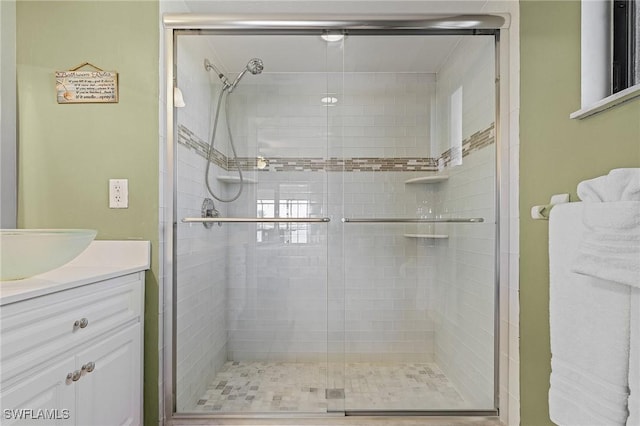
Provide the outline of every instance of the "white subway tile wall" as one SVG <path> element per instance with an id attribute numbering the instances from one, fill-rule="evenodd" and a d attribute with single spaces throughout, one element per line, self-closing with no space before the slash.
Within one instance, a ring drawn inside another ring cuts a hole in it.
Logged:
<path id="1" fill-rule="evenodd" d="M 419 273 L 425 271 L 428 263 L 427 252 L 422 249 L 425 242 L 403 236 L 412 227 L 400 224 L 366 224 L 348 223 L 338 224 L 337 229 L 342 258 L 336 258 L 334 263 L 343 262 L 343 275 L 332 285 L 344 287 L 345 322 L 344 326 L 346 342 L 345 355 L 347 362 L 399 361 L 410 362 L 424 362 L 433 360 L 433 323 L 429 310 L 429 277 Z M 424 196 L 429 190 L 403 183 L 413 174 L 404 172 L 351 172 L 335 178 L 342 179 L 343 197 L 334 207 L 338 217 L 416 217 L 418 210 L 423 207 Z"/>
<path id="2" fill-rule="evenodd" d="M 445 242 L 438 242 L 433 252 L 435 267 L 432 302 L 435 325 L 435 360 L 465 398 L 479 407 L 493 407 L 494 330 L 496 203 L 496 150 L 494 144 L 465 156 L 461 166 L 448 168 L 449 180 L 439 185 L 435 210 L 446 217 L 483 217 L 485 222 L 478 224 L 449 224 L 446 231 L 450 238 Z M 449 112 L 450 95 L 459 87 L 463 87 L 463 138 L 493 125 L 495 118 L 495 97 L 494 93 L 495 63 L 493 39 L 489 37 L 463 38 L 437 75 L 438 95 L 436 106 L 439 124 L 449 122 L 440 114 Z M 448 141 L 448 125 L 437 125 L 439 143 Z M 439 150 L 445 150 L 450 147 L 440 145 Z"/>
<path id="3" fill-rule="evenodd" d="M 431 100 L 435 93 L 435 75 L 426 73 L 281 73 L 270 74 L 266 72 L 242 81 L 229 99 L 230 119 L 234 137 L 240 142 L 237 146 L 239 156 L 292 157 L 322 158 L 339 157 L 429 157 Z M 328 93 L 338 101 L 331 106 L 326 106 L 320 101 Z"/>
<path id="4" fill-rule="evenodd" d="M 494 90 L 495 66 L 494 41 L 492 37 L 468 37 L 463 38 L 437 74 L 436 114 L 435 119 L 438 124 L 434 126 L 433 151 L 439 153 L 443 152 L 450 148 L 450 134 L 449 120 L 451 96 L 458 88 L 463 87 L 462 112 L 463 116 L 462 129 L 462 138 L 465 139 L 475 132 L 488 128 L 495 120 L 495 95 Z"/>
<path id="5" fill-rule="evenodd" d="M 214 225 L 211 229 L 205 229 L 202 224 L 183 224 L 179 221 L 184 217 L 199 217 L 202 201 L 207 195 L 203 187 L 202 178 L 205 166 L 203 158 L 179 144 L 178 148 L 177 211 L 178 226 L 176 231 L 177 241 L 176 249 L 177 289 L 176 297 L 177 317 L 177 348 L 176 391 L 179 410 L 188 410 L 206 389 L 207 385 L 227 359 L 227 328 L 226 324 L 227 292 L 226 266 L 228 261 L 227 238 L 228 229 Z M 225 206 L 218 204 L 218 209 L 225 215 Z"/>
<path id="6" fill-rule="evenodd" d="M 177 57 L 178 65 L 176 75 L 176 83 L 183 95 L 185 106 L 177 110 L 178 122 L 190 130 L 200 138 L 208 143 L 211 137 L 213 117 L 217 100 L 221 89 L 221 82 L 212 71 L 207 72 L 204 67 L 204 58 L 211 58 L 211 49 L 204 37 L 184 35 L 178 38 L 177 49 Z M 221 125 L 216 133 L 216 148 L 226 154 L 228 136 L 225 130 L 224 122 L 225 118 L 224 108 L 221 108 L 220 119 Z"/>
<path id="7" fill-rule="evenodd" d="M 177 222 L 175 254 L 176 258 L 177 289 L 176 298 L 177 318 L 176 329 L 176 394 L 178 411 L 188 411 L 202 394 L 217 372 L 227 360 L 227 289 L 226 266 L 228 262 L 227 237 L 228 229 L 216 226 L 206 230 L 201 224 L 184 224 L 179 221 L 185 217 L 200 217 L 202 203 L 205 197 L 211 198 L 204 185 L 205 159 L 194 150 L 176 141 L 176 178 Z M 178 123 L 189 127 L 201 141 L 209 142 L 211 99 L 215 94 L 203 64 L 204 57 L 209 50 L 203 38 L 179 38 L 178 53 L 179 65 L 177 79 L 185 100 L 186 106 L 177 110 Z M 216 175 L 228 173 L 212 163 L 210 180 L 214 188 L 226 197 L 226 189 L 215 180 Z M 226 216 L 226 205 L 216 202 L 216 207 Z"/>
<path id="8" fill-rule="evenodd" d="M 326 360 L 327 347 L 327 224 L 284 224 L 234 224 L 224 225 L 229 228 L 228 298 L 227 312 L 229 345 L 229 361 L 282 361 L 301 362 Z M 237 201 L 229 205 L 229 215 L 236 217 L 320 217 L 324 215 L 326 194 L 325 173 L 305 172 L 248 172 L 247 177 L 260 180 L 258 184 L 248 184 Z"/>
<path id="9" fill-rule="evenodd" d="M 441 201 L 436 209 L 446 216 L 484 218 L 484 223 L 462 224 L 448 224 L 446 232 L 450 237 L 444 242 L 439 242 L 433 253 L 435 260 L 435 278 L 432 301 L 435 326 L 435 359 L 445 373 L 467 400 L 475 402 L 477 407 L 492 407 L 493 401 L 494 308 L 495 288 L 495 151 L 492 145 L 466 157 L 462 166 L 451 168 L 448 181 L 439 185 Z"/>

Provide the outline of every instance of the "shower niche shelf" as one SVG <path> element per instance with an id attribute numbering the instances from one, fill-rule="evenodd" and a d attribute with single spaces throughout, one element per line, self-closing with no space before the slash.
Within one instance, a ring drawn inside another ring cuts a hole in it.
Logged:
<path id="1" fill-rule="evenodd" d="M 413 178 L 405 181 L 405 184 L 425 184 L 438 183 L 446 180 L 450 177 L 447 175 L 430 175 L 428 176 Z"/>
<path id="2" fill-rule="evenodd" d="M 427 239 L 448 239 L 449 237 L 448 235 L 444 234 L 414 234 L 408 233 L 403 235 L 408 238 Z"/>
<path id="3" fill-rule="evenodd" d="M 223 183 L 230 184 L 239 184 L 240 180 L 238 176 L 221 175 L 216 177 L 217 180 Z M 244 183 L 251 184 L 255 184 L 258 182 L 254 179 L 248 178 L 244 177 L 246 178 L 243 178 Z"/>

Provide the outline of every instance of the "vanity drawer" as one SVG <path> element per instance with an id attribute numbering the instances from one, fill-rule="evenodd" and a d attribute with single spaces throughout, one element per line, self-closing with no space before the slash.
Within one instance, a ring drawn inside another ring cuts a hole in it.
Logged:
<path id="1" fill-rule="evenodd" d="M 2 336 L 0 358 L 2 365 L 2 382 L 33 366 L 50 361 L 58 355 L 76 346 L 97 338 L 122 325 L 133 322 L 139 322 L 143 305 L 143 273 L 140 272 L 36 298 L 4 306 L 0 314 L 0 332 Z"/>

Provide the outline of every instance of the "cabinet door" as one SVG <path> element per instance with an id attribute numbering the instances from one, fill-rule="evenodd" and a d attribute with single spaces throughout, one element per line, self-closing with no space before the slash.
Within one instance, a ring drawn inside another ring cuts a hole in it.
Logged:
<path id="1" fill-rule="evenodd" d="M 141 416 L 141 343 L 140 324 L 134 324 L 79 353 L 76 357 L 76 368 L 81 369 L 85 366 L 85 371 L 82 378 L 77 382 L 76 411 L 78 426 L 96 426 L 139 425 Z M 90 363 L 93 363 L 93 369 L 91 370 Z"/>
<path id="2" fill-rule="evenodd" d="M 0 424 L 5 425 L 25 425 L 29 424 L 65 426 L 74 424 L 75 389 L 78 382 L 67 380 L 67 374 L 74 372 L 75 360 L 71 356 L 32 374 L 28 373 L 14 385 L 3 389 L 0 393 L 1 406 L 2 410 Z"/>

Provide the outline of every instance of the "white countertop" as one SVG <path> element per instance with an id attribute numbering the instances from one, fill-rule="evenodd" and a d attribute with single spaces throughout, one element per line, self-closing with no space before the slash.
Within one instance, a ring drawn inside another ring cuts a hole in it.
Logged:
<path id="1" fill-rule="evenodd" d="M 27 279 L 11 281 L 0 281 L 0 306 L 39 296 L 56 292 L 83 285 L 133 273 L 149 269 L 150 265 L 150 241 L 93 241 L 86 250 L 70 262 L 56 269 Z"/>

